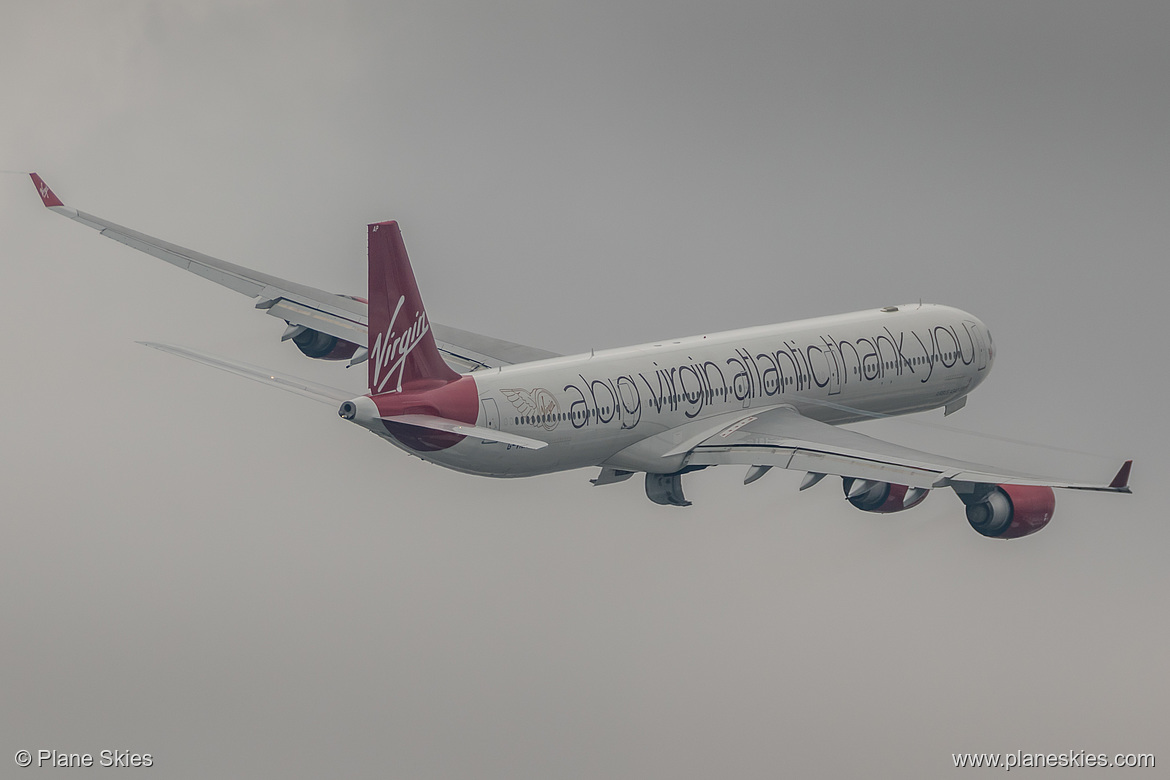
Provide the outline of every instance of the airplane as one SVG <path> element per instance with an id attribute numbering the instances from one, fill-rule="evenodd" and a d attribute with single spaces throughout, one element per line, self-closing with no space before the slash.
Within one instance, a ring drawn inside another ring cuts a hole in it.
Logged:
<path id="1" fill-rule="evenodd" d="M 992 369 L 996 349 L 989 329 L 973 315 L 941 304 L 908 304 L 570 355 L 558 354 L 446 326 L 428 319 L 397 222 L 368 224 L 368 298 L 326 292 L 206 256 L 66 206 L 35 172 L 31 175 L 44 206 L 110 238 L 255 299 L 255 307 L 286 322 L 283 337 L 309 358 L 367 365 L 368 392 L 362 395 L 175 346 L 143 342 L 149 346 L 338 407 L 340 417 L 427 461 L 464 473 L 493 477 L 525 477 L 588 467 L 601 469 L 593 485 L 611 485 L 644 473 L 646 496 L 658 505 L 687 506 L 681 477 L 716 465 L 746 465 L 745 485 L 775 468 L 803 471 L 802 491 L 829 475 L 840 477 L 847 502 L 865 512 L 892 513 L 919 506 L 931 490 L 951 488 L 964 505 L 970 526 L 987 538 L 1012 539 L 1034 534 L 1050 523 L 1056 503 L 1053 488 L 1129 493 L 1130 459 L 1105 483 L 1088 483 L 1023 473 L 948 458 L 886 442 L 840 425 L 943 408 L 945 416 L 957 412 Z"/>

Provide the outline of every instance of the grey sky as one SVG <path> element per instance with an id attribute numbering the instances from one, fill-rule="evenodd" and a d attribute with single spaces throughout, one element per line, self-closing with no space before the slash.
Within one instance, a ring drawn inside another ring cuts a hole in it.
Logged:
<path id="1" fill-rule="evenodd" d="M 1058 493 L 1056 518 L 1042 534 L 1012 543 L 984 540 L 969 528 L 956 497 L 940 492 L 905 515 L 867 516 L 844 503 L 837 480 L 798 494 L 799 474 L 773 474 L 745 489 L 739 469 L 716 469 L 687 478 L 688 511 L 651 505 L 636 482 L 593 489 L 585 471 L 511 482 L 464 477 L 404 456 L 314 403 L 140 347 L 136 339 L 172 342 L 360 391 L 365 374 L 305 361 L 247 301 L 44 211 L 26 177 L 0 175 L 0 325 L 6 356 L 0 403 L 4 545 L 0 545 L 0 767 L 19 749 L 150 751 L 156 776 L 627 777 L 939 777 L 956 751 L 1152 752 L 1169 764 L 1165 553 L 1170 537 L 1158 480 L 1167 472 L 1164 313 L 1170 226 L 1170 6 L 1162 2 L 465 3 L 67 2 L 5 3 L 0 31 L 0 169 L 39 171 L 67 204 L 219 257 L 337 292 L 365 292 L 365 223 L 398 218 L 433 319 L 563 353 L 922 299 L 963 307 L 990 325 L 998 347 L 996 370 L 952 425 L 1107 455 L 1081 458 L 887 422 L 864 429 L 953 455 L 1098 476 L 1134 457 L 1134 497 Z"/>

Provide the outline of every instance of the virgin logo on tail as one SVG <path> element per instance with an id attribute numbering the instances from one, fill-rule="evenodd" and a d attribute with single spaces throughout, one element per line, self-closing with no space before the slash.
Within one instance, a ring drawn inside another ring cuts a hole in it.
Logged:
<path id="1" fill-rule="evenodd" d="M 394 332 L 394 325 L 405 301 L 405 295 L 400 297 L 385 333 L 378 335 L 370 354 L 373 370 L 372 392 L 381 393 L 391 377 L 397 372 L 396 391 L 401 391 L 405 362 L 410 353 L 418 346 L 429 329 L 425 311 L 419 312 L 413 325 L 397 336 Z"/>

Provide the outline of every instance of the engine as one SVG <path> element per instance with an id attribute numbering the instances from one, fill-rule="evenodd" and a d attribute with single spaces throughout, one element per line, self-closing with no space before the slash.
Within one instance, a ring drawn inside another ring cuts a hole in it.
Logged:
<path id="1" fill-rule="evenodd" d="M 331 335 L 300 326 L 293 326 L 301 329 L 297 331 L 290 337 L 302 353 L 308 357 L 323 360 L 350 360 L 358 350 L 358 345 L 352 343 Z"/>
<path id="2" fill-rule="evenodd" d="M 303 354 L 310 358 L 335 361 L 348 360 L 358 353 L 360 346 L 332 335 L 314 330 L 304 325 L 294 325 L 286 321 L 288 326 L 281 338 L 282 341 L 292 340 Z M 368 305 L 368 300 L 358 296 L 343 294 L 338 296 Z M 266 306 L 271 306 L 273 302 L 268 302 Z"/>
<path id="3" fill-rule="evenodd" d="M 1044 528 L 1052 518 L 1055 505 L 1055 496 L 1052 488 L 1044 486 L 998 485 L 977 497 L 963 497 L 969 522 L 976 531 L 986 537 L 1008 539 L 1023 537 L 1037 532 Z"/>
<path id="4" fill-rule="evenodd" d="M 911 488 L 907 486 L 876 481 L 851 478 L 843 478 L 844 493 L 851 504 L 860 510 L 878 513 L 890 513 L 904 510 L 919 505 L 930 491 L 922 488 Z"/>

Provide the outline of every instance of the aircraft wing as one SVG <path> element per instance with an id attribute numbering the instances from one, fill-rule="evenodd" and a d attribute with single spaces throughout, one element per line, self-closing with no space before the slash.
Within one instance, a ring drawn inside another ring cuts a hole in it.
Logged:
<path id="1" fill-rule="evenodd" d="M 66 206 L 35 172 L 31 177 L 46 208 L 96 230 L 102 235 L 257 300 L 256 307 L 295 326 L 302 326 L 328 334 L 363 347 L 367 345 L 367 304 L 360 299 L 328 292 L 260 272 L 181 247 Z M 554 353 L 437 324 L 430 323 L 437 343 L 445 359 L 458 371 L 465 372 L 555 357 Z"/>
<path id="2" fill-rule="evenodd" d="M 693 447 L 685 461 L 688 466 L 737 464 L 751 466 L 768 466 L 898 484 L 925 489 L 951 487 L 966 493 L 976 484 L 1037 485 L 1064 488 L 1128 493 L 1129 460 L 1123 465 L 1111 482 L 1104 484 L 1086 483 L 1023 473 L 952 459 L 905 447 L 806 417 L 790 406 L 783 406 L 745 417 Z"/>

